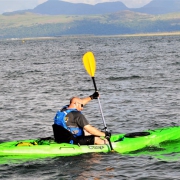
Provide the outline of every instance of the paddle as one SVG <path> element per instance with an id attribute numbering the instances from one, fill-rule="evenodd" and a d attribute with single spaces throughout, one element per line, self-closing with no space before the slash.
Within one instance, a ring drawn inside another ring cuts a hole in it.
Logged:
<path id="1" fill-rule="evenodd" d="M 95 76 L 94 78 L 96 69 L 96 63 L 95 58 L 92 52 L 88 52 L 84 54 L 83 59 L 83 63 L 85 68 L 87 72 L 91 77 L 92 78 L 95 90 L 96 91 L 98 91 L 97 88 L 95 80 Z M 102 117 L 103 122 L 105 131 L 107 131 L 107 128 L 103 113 L 100 101 L 100 99 L 98 96 L 98 101 L 100 110 Z M 113 150 L 113 148 L 109 137 L 108 139 L 111 150 Z"/>

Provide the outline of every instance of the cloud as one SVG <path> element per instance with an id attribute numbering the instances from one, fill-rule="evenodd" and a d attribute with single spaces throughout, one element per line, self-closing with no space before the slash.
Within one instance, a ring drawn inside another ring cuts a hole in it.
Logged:
<path id="1" fill-rule="evenodd" d="M 141 7 L 147 4 L 153 0 L 121 0 L 121 2 L 123 2 L 127 7 L 132 8 Z"/>
<path id="2" fill-rule="evenodd" d="M 47 1 L 48 0 L 37 0 L 37 3 L 40 4 L 41 4 Z"/>
<path id="3" fill-rule="evenodd" d="M 7 12 L 9 12 L 19 10 L 30 9 L 35 7 L 36 5 L 37 7 L 37 0 L 0 0 L 0 13 Z"/>

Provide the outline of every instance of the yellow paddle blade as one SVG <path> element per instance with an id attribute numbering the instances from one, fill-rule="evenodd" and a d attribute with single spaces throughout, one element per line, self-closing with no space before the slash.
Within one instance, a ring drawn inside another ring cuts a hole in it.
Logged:
<path id="1" fill-rule="evenodd" d="M 94 77 L 96 69 L 96 63 L 95 58 L 92 52 L 88 52 L 84 54 L 83 59 L 83 63 L 86 70 L 91 77 Z"/>

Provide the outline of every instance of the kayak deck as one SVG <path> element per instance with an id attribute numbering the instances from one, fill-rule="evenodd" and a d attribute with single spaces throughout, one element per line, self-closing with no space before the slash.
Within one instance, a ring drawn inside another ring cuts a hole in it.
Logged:
<path id="1" fill-rule="evenodd" d="M 127 153 L 145 148 L 146 147 L 155 146 L 159 146 L 161 142 L 162 143 L 168 141 L 173 141 L 179 139 L 180 139 L 180 126 L 176 126 L 172 127 L 167 127 L 154 130 L 149 130 L 144 132 L 149 132 L 150 134 L 146 136 L 143 136 L 128 138 L 125 137 L 123 141 L 115 143 L 114 146 L 115 151 L 119 153 Z"/>
<path id="2" fill-rule="evenodd" d="M 93 152 L 101 153 L 99 152 L 106 153 L 111 151 L 111 150 L 109 145 L 80 145 L 82 146 L 65 143 L 56 143 L 53 138 L 44 138 L 40 139 L 36 139 L 16 141 L 6 142 L 0 143 L 0 156 L 7 156 L 11 155 L 22 156 L 59 156 L 73 156 L 82 154 L 87 153 L 95 153 Z M 149 130 L 142 132 L 138 133 L 120 134 L 112 135 L 111 138 L 112 145 L 114 150 L 119 153 L 127 153 L 145 148 L 145 147 L 158 145 L 163 142 L 167 141 L 171 141 L 175 140 L 180 139 L 180 126 L 172 127 L 162 128 L 154 130 Z"/>
<path id="3" fill-rule="evenodd" d="M 56 143 L 53 138 L 41 138 L 43 139 L 39 139 L 23 140 L 19 141 L 5 142 L 0 144 L 0 155 L 32 155 L 37 156 L 42 155 L 48 155 L 67 156 L 72 156 L 81 154 L 85 153 L 102 152 L 107 152 L 111 151 L 109 145 L 77 145 L 65 143 Z M 119 134 L 121 135 L 113 135 L 112 138 L 113 141 L 119 140 L 123 138 L 123 135 Z"/>

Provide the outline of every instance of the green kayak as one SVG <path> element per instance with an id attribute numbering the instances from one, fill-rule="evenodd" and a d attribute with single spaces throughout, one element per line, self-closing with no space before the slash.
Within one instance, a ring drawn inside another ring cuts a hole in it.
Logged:
<path id="1" fill-rule="evenodd" d="M 0 156 L 27 156 L 38 157 L 43 156 L 47 157 L 52 156 L 72 156 L 79 155 L 85 153 L 92 153 L 96 152 L 100 153 L 101 152 L 106 153 L 111 151 L 110 145 L 82 145 L 80 146 L 71 144 L 63 143 L 57 143 L 51 138 L 42 138 L 40 139 L 25 140 L 6 142 L 0 143 Z M 122 154 L 127 153 L 145 148 L 145 147 L 158 146 L 163 142 L 172 141 L 176 140 L 180 138 L 180 126 L 175 127 L 170 127 L 162 128 L 154 130 L 149 130 L 141 132 L 137 132 L 126 134 L 120 134 L 112 135 L 111 138 L 112 146 L 115 152 L 122 153 Z"/>

